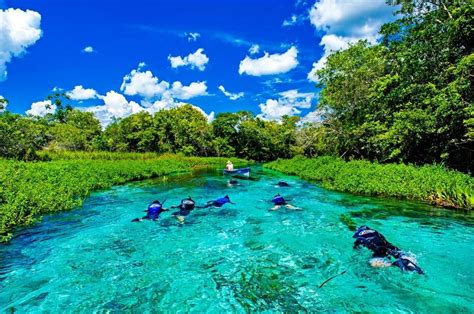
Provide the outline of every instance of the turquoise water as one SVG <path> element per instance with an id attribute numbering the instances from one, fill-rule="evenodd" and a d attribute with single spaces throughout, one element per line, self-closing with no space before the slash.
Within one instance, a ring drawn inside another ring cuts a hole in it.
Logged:
<path id="1" fill-rule="evenodd" d="M 423 204 L 354 196 L 328 191 L 293 177 L 257 169 L 253 172 L 259 181 L 240 181 L 242 186 L 228 187 L 224 177 L 216 173 L 205 173 L 129 184 L 93 194 L 80 209 L 45 217 L 42 223 L 19 231 L 14 239 L 7 245 L 0 246 L 0 311 L 37 312 L 137 312 L 183 312 L 210 313 L 260 311 L 276 312 L 321 311 L 325 312 L 416 313 L 472 313 L 474 309 L 474 276 L 472 269 L 474 234 L 474 216 L 435 208 Z M 344 212 L 358 224 L 366 224 L 380 231 L 394 244 L 416 256 L 426 275 L 403 273 L 398 268 L 374 269 L 367 264 L 371 254 L 366 250 L 356 251 L 352 249 L 352 233 L 339 218 Z M 238 204 L 219 209 L 206 209 L 193 212 L 182 226 L 166 212 L 157 222 L 130 223 L 131 219 L 142 216 L 146 205 L 153 199 L 167 199 L 166 205 L 178 204 L 180 199 L 191 195 L 200 203 L 227 194 Z M 268 199 L 278 192 L 292 200 L 302 211 L 283 210 L 269 213 L 270 204 L 261 200 Z M 279 189 L 273 185 L 282 177 L 293 186 Z M 348 271 L 330 281 L 320 289 L 319 285 L 328 278 L 344 270 Z"/>

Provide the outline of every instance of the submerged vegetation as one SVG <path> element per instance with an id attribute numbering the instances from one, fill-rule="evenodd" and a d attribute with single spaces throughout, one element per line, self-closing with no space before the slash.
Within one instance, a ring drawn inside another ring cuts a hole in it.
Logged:
<path id="1" fill-rule="evenodd" d="M 437 166 L 423 166 L 419 167 L 401 164 L 380 164 L 357 160 L 347 161 L 331 157 L 321 157 L 312 159 L 301 157 L 297 157 L 290 160 L 279 160 L 266 164 L 268 168 L 315 181 L 320 181 L 325 188 L 365 195 L 384 196 L 417 200 L 427 201 L 440 206 L 467 209 L 472 209 L 474 205 L 474 180 L 471 176 Z"/>
<path id="2" fill-rule="evenodd" d="M 7 241 L 12 235 L 13 228 L 31 224 L 44 214 L 71 209 L 82 204 L 83 199 L 92 191 L 131 181 L 191 171 L 195 167 L 209 167 L 213 168 L 222 167 L 226 160 L 220 158 L 190 158 L 171 155 L 151 158 L 148 154 L 143 160 L 140 154 L 131 154 L 114 156 L 110 154 L 104 155 L 104 159 L 99 159 L 97 154 L 74 154 L 74 160 L 61 160 L 60 158 L 68 157 L 68 153 L 57 155 L 50 153 L 49 158 L 56 160 L 48 162 L 26 162 L 10 160 L 0 160 L 0 215 L 0 242 Z"/>

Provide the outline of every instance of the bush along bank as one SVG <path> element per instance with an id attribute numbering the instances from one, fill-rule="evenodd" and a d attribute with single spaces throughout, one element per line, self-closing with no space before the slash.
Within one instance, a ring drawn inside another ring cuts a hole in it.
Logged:
<path id="1" fill-rule="evenodd" d="M 192 158 L 169 155 L 160 157 L 139 159 L 134 159 L 120 160 L 109 157 L 105 159 L 88 159 L 89 155 L 85 154 L 75 156 L 79 159 L 57 160 L 46 162 L 25 162 L 0 159 L 0 242 L 6 242 L 11 238 L 13 230 L 17 227 L 28 225 L 40 219 L 43 214 L 67 210 L 81 205 L 85 197 L 95 190 L 109 188 L 114 185 L 121 184 L 131 181 L 187 172 L 199 168 L 223 168 L 226 162 L 224 158 Z M 246 163 L 242 160 L 233 160 L 237 165 Z"/>
<path id="2" fill-rule="evenodd" d="M 402 164 L 380 164 L 362 160 L 344 161 L 339 158 L 327 157 L 310 158 L 296 157 L 292 159 L 281 159 L 265 164 L 264 167 L 300 177 L 304 179 L 321 182 L 323 187 L 334 190 L 364 195 L 383 196 L 425 201 L 444 207 L 471 210 L 474 205 L 474 180 L 471 176 L 436 165 L 415 166 Z"/>

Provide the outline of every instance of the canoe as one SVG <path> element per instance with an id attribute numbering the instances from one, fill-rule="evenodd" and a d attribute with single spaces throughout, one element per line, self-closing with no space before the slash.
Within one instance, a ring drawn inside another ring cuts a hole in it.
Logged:
<path id="1" fill-rule="evenodd" d="M 231 171 L 230 171 L 223 169 L 224 174 L 235 175 L 243 175 L 248 177 L 250 174 L 250 168 L 248 167 L 246 168 L 235 169 Z"/>

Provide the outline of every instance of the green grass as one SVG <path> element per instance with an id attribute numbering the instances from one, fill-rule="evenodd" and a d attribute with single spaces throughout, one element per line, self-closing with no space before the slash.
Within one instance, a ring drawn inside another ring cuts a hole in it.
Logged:
<path id="1" fill-rule="evenodd" d="M 436 165 L 427 165 L 419 167 L 401 164 L 381 164 L 358 160 L 348 162 L 332 157 L 320 157 L 312 159 L 301 157 L 296 157 L 289 160 L 279 160 L 265 164 L 265 167 L 309 180 L 321 182 L 323 187 L 334 190 L 364 195 L 383 196 L 426 201 L 443 207 L 460 208 L 470 210 L 474 207 L 474 180 L 471 176 Z"/>
<path id="2" fill-rule="evenodd" d="M 121 184 L 131 181 L 174 174 L 187 172 L 197 168 L 223 168 L 226 162 L 225 158 L 208 158 L 184 157 L 173 155 L 158 156 L 153 154 L 144 154 L 82 153 L 46 153 L 52 161 L 44 162 L 25 162 L 0 159 L 0 242 L 4 242 L 10 239 L 15 228 L 28 225 L 40 219 L 43 214 L 67 210 L 80 206 L 85 198 L 94 190 L 109 188 L 114 185 Z M 237 166 L 245 164 L 245 161 L 232 159 Z"/>

